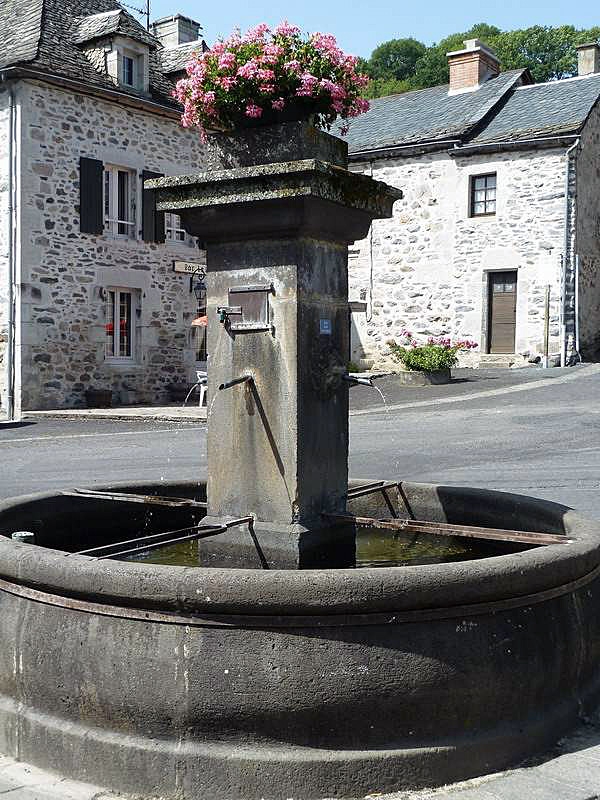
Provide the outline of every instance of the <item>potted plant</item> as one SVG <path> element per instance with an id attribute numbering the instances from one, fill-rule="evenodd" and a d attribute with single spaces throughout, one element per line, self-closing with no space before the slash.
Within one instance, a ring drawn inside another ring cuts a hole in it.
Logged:
<path id="1" fill-rule="evenodd" d="M 317 125 L 329 129 L 338 116 L 345 121 L 368 110 L 370 104 L 360 95 L 369 78 L 357 71 L 358 58 L 341 52 L 333 35 L 319 33 L 303 36 L 299 28 L 285 21 L 273 29 L 263 23 L 243 34 L 238 30 L 226 39 L 217 42 L 206 52 L 194 54 L 186 68 L 188 76 L 177 83 L 174 95 L 183 106 L 182 123 L 184 127 L 198 127 L 204 139 L 208 130 L 229 130 L 250 125 L 265 124 L 312 118 Z"/>
<path id="2" fill-rule="evenodd" d="M 402 343 L 398 344 L 393 339 L 388 342 L 391 356 L 403 367 L 406 376 L 403 382 L 420 385 L 449 383 L 451 379 L 451 368 L 458 364 L 458 352 L 462 350 L 470 350 L 478 347 L 477 343 L 471 340 L 457 340 L 453 341 L 448 337 L 430 337 L 423 343 L 419 343 L 410 331 L 404 330 L 400 333 Z"/>

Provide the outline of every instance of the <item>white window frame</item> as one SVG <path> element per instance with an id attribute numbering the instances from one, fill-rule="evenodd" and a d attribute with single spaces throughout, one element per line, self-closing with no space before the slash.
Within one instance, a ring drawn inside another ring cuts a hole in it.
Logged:
<path id="1" fill-rule="evenodd" d="M 112 323 L 112 354 L 107 346 L 107 335 L 105 339 L 105 361 L 109 363 L 128 364 L 135 363 L 136 343 L 136 322 L 138 307 L 138 291 L 129 287 L 107 286 L 105 292 L 105 334 L 109 334 L 107 328 Z M 121 347 L 122 341 L 121 336 L 120 313 L 121 297 L 128 294 L 130 298 L 129 309 L 129 354 L 121 355 Z M 112 311 L 108 310 L 112 307 Z"/>
<path id="2" fill-rule="evenodd" d="M 190 241 L 189 240 L 190 238 L 181 224 L 181 219 L 179 215 L 172 213 L 166 212 L 164 216 L 165 222 L 165 236 L 167 243 L 184 244 L 189 245 Z"/>
<path id="3" fill-rule="evenodd" d="M 105 234 L 113 238 L 124 239 L 133 239 L 137 238 L 136 224 L 137 174 L 134 170 L 121 166 L 109 164 L 105 164 L 103 179 L 103 213 Z M 120 174 L 127 176 L 126 197 L 124 203 L 121 202 L 120 193 Z"/>
<path id="4" fill-rule="evenodd" d="M 124 50 L 121 55 L 121 83 L 125 86 L 134 89 L 137 87 L 138 81 L 138 57 L 134 54 Z M 127 68 L 128 64 L 131 64 L 131 81 L 127 81 Z"/>

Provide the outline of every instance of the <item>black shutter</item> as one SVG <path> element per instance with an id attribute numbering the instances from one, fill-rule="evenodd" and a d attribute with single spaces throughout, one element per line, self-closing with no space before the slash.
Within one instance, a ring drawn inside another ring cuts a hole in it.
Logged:
<path id="1" fill-rule="evenodd" d="M 142 237 L 144 241 L 161 243 L 165 241 L 165 229 L 164 212 L 156 212 L 156 199 L 154 190 L 143 188 L 142 197 Z M 163 177 L 163 174 L 144 170 L 142 173 L 143 184 L 147 180 Z"/>
<path id="2" fill-rule="evenodd" d="M 101 234 L 103 230 L 103 162 L 95 159 L 80 157 L 80 231 L 86 233 Z"/>

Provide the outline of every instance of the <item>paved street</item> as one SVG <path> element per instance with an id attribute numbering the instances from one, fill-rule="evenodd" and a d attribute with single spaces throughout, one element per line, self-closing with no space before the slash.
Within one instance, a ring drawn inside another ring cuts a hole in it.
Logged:
<path id="1" fill-rule="evenodd" d="M 455 382 L 446 387 L 397 388 L 389 377 L 377 381 L 389 404 L 386 411 L 377 392 L 361 386 L 352 389 L 351 404 L 350 475 L 367 478 L 397 476 L 411 480 L 463 484 L 520 492 L 563 502 L 600 519 L 600 366 L 584 366 L 567 370 L 457 371 Z M 186 421 L 74 419 L 36 416 L 16 426 L 0 425 L 0 497 L 54 488 L 140 479 L 193 479 L 206 477 L 206 425 L 192 418 Z M 436 790 L 377 796 L 391 800 L 566 800 L 597 800 L 600 796 L 600 725 L 597 719 L 588 722 L 556 746 L 555 751 L 530 766 Z M 0 795 L 15 800 L 108 800 L 116 796 L 92 786 L 60 780 L 24 764 L 0 756 Z"/>
<path id="2" fill-rule="evenodd" d="M 410 480 L 463 484 L 521 492 L 566 503 L 600 519 L 600 367 L 594 365 L 563 370 L 457 371 L 458 378 L 451 386 L 391 389 L 387 377 L 378 381 L 391 407 L 385 413 L 378 394 L 365 386 L 351 389 L 350 475 L 357 477 L 397 476 Z M 0 496 L 5 497 L 44 489 L 136 479 L 193 479 L 206 477 L 206 424 L 194 421 L 64 419 L 35 418 L 18 427 L 0 426 Z"/>

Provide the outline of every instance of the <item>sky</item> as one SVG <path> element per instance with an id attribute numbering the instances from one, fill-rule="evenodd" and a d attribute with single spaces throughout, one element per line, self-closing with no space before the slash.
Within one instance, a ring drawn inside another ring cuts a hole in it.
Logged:
<path id="1" fill-rule="evenodd" d="M 334 34 L 344 51 L 367 58 L 378 44 L 393 38 L 413 37 L 429 45 L 452 33 L 469 29 L 474 23 L 487 22 L 505 30 L 540 25 L 572 24 L 578 29 L 600 24 L 600 8 L 596 0 L 583 0 L 567 5 L 566 0 L 505 0 L 491 4 L 484 9 L 483 4 L 474 0 L 463 0 L 458 5 L 450 0 L 430 0 L 426 3 L 400 3 L 396 0 L 307 0 L 300 5 L 296 2 L 283 3 L 272 0 L 256 0 L 252 3 L 232 0 L 222 5 L 218 2 L 200 3 L 190 0 L 151 0 L 151 19 L 179 12 L 201 23 L 208 44 L 229 33 L 236 27 L 246 29 L 260 22 L 275 24 L 285 18 L 309 32 L 320 31 Z M 145 0 L 127 0 L 132 5 L 145 6 Z"/>

